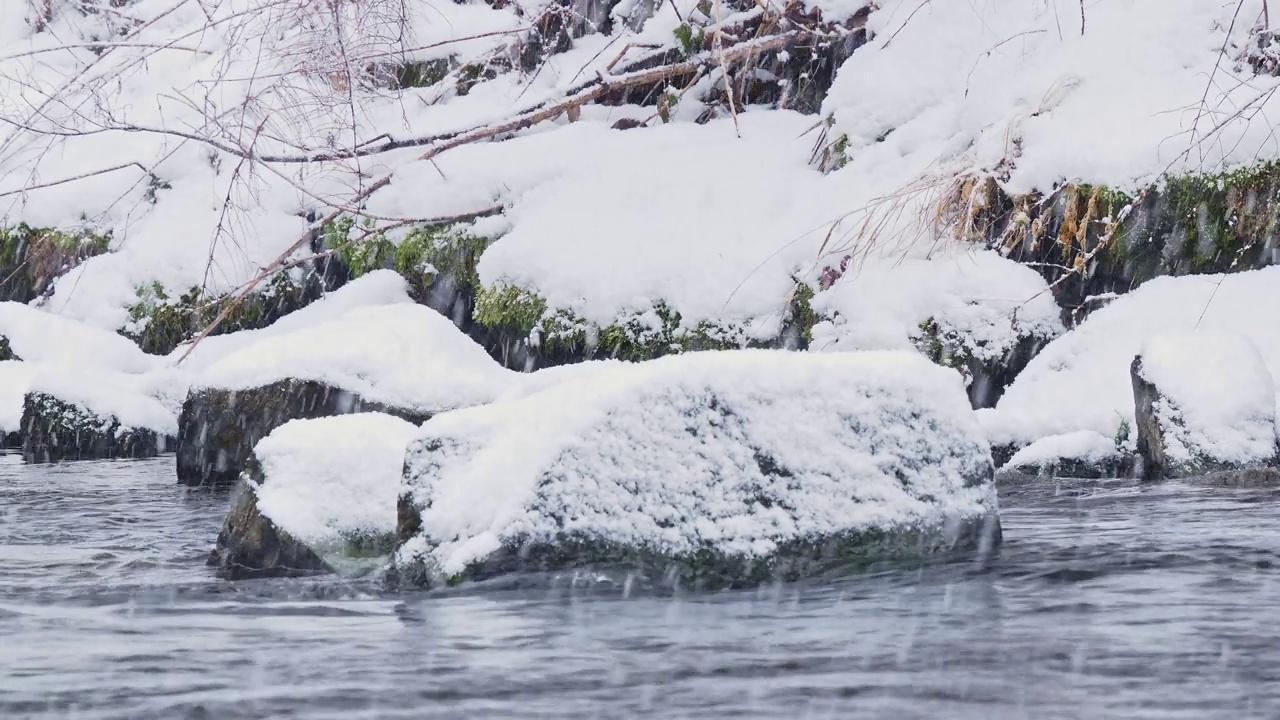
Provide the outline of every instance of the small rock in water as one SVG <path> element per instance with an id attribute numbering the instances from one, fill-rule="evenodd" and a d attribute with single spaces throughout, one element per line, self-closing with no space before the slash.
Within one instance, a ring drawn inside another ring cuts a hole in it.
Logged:
<path id="1" fill-rule="evenodd" d="M 1145 479 L 1184 478 L 1224 472 L 1228 473 L 1276 466 L 1280 453 L 1276 435 L 1276 386 L 1259 351 L 1247 338 L 1239 335 L 1189 333 L 1178 335 L 1163 335 L 1149 339 L 1130 367 L 1134 395 L 1138 450 Z"/>
<path id="2" fill-rule="evenodd" d="M 398 418 L 380 413 L 362 413 L 329 418 L 289 421 L 258 443 L 237 486 L 231 508 L 208 563 L 224 578 L 287 577 L 338 572 L 360 574 L 382 566 L 392 550 L 396 525 L 396 505 L 405 448 L 417 427 Z"/>
<path id="3" fill-rule="evenodd" d="M 151 429 L 124 425 L 114 416 L 101 416 L 86 408 L 43 393 L 33 392 L 25 396 L 21 428 L 23 458 L 26 462 L 45 463 L 69 460 L 84 460 L 122 458 L 148 458 L 169 450 L 173 439 Z"/>
<path id="4" fill-rule="evenodd" d="M 1080 431 L 1043 438 L 1019 450 L 1002 465 L 1001 470 L 1032 476 L 1089 479 L 1117 478 L 1128 476 L 1133 466 L 1132 453 L 1121 450 L 1116 439 L 1106 437 L 1092 431 Z"/>

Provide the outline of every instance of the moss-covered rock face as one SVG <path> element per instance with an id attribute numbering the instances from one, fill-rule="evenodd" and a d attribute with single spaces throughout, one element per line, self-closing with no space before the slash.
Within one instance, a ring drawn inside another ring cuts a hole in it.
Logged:
<path id="1" fill-rule="evenodd" d="M 42 393 L 29 393 L 25 396 L 22 422 L 22 453 L 25 461 L 34 463 L 119 458 L 147 458 L 169 450 L 173 438 L 159 436 L 153 430 L 123 426 L 117 418 L 99 416 L 83 408 Z"/>
<path id="2" fill-rule="evenodd" d="M 229 297 L 212 298 L 199 287 L 193 287 L 175 296 L 159 282 L 137 288 L 138 299 L 129 309 L 129 321 L 121 333 L 135 341 L 145 352 L 163 355 L 170 353 L 180 344 L 193 338 L 218 316 Z M 250 295 L 213 331 L 214 335 L 265 327 L 281 317 L 304 307 L 322 295 L 323 285 L 313 273 L 308 271 L 295 275 L 280 273 L 268 280 L 263 289 Z"/>
<path id="3" fill-rule="evenodd" d="M 68 232 L 47 228 L 33 228 L 23 223 L 14 227 L 0 227 L 0 301 L 12 301 L 25 303 L 49 293 L 55 280 L 85 260 L 108 250 L 110 236 L 85 230 Z"/>
<path id="4" fill-rule="evenodd" d="M 347 278 L 353 279 L 377 269 L 392 269 L 405 278 L 416 301 L 431 307 L 452 320 L 462 329 L 469 330 L 476 298 L 480 285 L 476 269 L 480 254 L 493 240 L 472 235 L 462 224 L 425 226 L 416 228 L 396 244 L 378 232 L 354 241 L 351 236 L 355 223 L 352 218 L 341 218 L 324 231 L 324 247 L 335 253 L 337 262 Z"/>
<path id="5" fill-rule="evenodd" d="M 551 308 L 540 295 L 510 284 L 499 283 L 482 289 L 477 296 L 474 317 L 478 330 L 472 336 L 483 336 L 493 356 L 508 367 L 524 370 L 588 360 L 613 359 L 640 361 L 689 351 L 736 349 L 750 347 L 801 349 L 807 347 L 816 318 L 809 306 L 813 291 L 802 284 L 795 292 L 784 319 L 783 330 L 777 338 L 767 342 L 751 339 L 743 327 L 704 321 L 692 326 L 686 325 L 678 312 L 660 301 L 646 311 L 619 316 L 614 322 L 601 328 L 568 310 Z"/>
<path id="6" fill-rule="evenodd" d="M 1280 165 L 1267 163 L 1221 174 L 1169 177 L 1137 199 L 1104 187 L 1077 184 L 1067 185 L 1051 193 L 1010 197 L 991 178 L 970 180 L 961 187 L 956 203 L 968 217 L 959 218 L 969 239 L 992 246 L 1010 258 L 1031 265 L 1051 283 L 1072 274 L 1053 289 L 1057 300 L 1067 311 L 1065 321 L 1078 322 L 1090 308 L 1090 298 L 1125 292 L 1157 276 L 1245 271 L 1266 266 L 1280 260 Z M 1107 246 L 1089 257 L 1109 234 Z M 1119 221 L 1122 211 L 1132 205 L 1127 217 Z"/>
<path id="7" fill-rule="evenodd" d="M 367 401 L 356 394 L 314 381 L 283 380 L 265 386 L 244 390 L 203 389 L 191 392 L 185 401 L 180 415 L 176 465 L 179 483 L 192 486 L 230 486 L 235 483 L 258 441 L 289 420 L 325 417 L 358 412 L 384 412 L 414 423 L 426 422 L 427 417 L 419 413 Z"/>

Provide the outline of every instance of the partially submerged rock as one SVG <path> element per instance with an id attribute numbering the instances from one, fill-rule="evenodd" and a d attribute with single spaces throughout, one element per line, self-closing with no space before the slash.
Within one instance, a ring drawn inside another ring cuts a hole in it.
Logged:
<path id="1" fill-rule="evenodd" d="M 28 462 L 42 463 L 76 460 L 153 457 L 168 450 L 172 439 L 151 428 L 124 424 L 116 415 L 100 415 L 87 408 L 44 393 L 34 392 L 26 395 L 21 426 L 23 459 Z"/>
<path id="2" fill-rule="evenodd" d="M 405 447 L 417 427 L 395 417 L 374 412 L 322 419 L 289 421 L 258 443 L 237 486 L 230 511 L 209 560 L 222 578 L 233 579 L 310 575 L 334 572 L 362 573 L 381 566 L 393 549 L 396 525 L 396 507 Z"/>
<path id="3" fill-rule="evenodd" d="M 203 372 L 183 406 L 179 424 L 177 470 L 179 482 L 190 485 L 226 485 L 234 483 L 256 443 L 288 420 L 378 411 L 419 423 L 437 412 L 491 401 L 512 384 L 516 374 L 502 368 L 448 320 L 428 308 L 410 303 L 356 308 L 336 318 L 287 333 L 273 335 L 227 355 Z"/>
<path id="4" fill-rule="evenodd" d="M 404 584 L 431 585 L 483 579 L 510 572 L 578 569 L 635 571 L 648 578 L 709 587 L 745 585 L 773 578 L 799 578 L 862 560 L 974 547 L 1000 539 L 990 453 L 972 415 L 958 375 L 911 353 L 852 353 L 808 354 L 768 351 L 697 352 L 639 364 L 610 366 L 518 399 L 438 415 L 426 423 L 407 451 L 393 578 Z"/>
<path id="5" fill-rule="evenodd" d="M 1135 406 L 1138 451 L 1146 479 L 1178 478 L 1277 466 L 1280 455 L 1276 434 L 1276 386 L 1259 351 L 1247 338 L 1237 335 L 1198 333 L 1158 336 L 1149 340 L 1130 366 Z"/>
<path id="6" fill-rule="evenodd" d="M 1043 438 L 1017 451 L 1002 466 L 1002 470 L 1035 476 L 1093 479 L 1126 477 L 1134 465 L 1131 454 L 1122 452 L 1114 438 L 1108 438 L 1092 431 L 1080 431 Z"/>

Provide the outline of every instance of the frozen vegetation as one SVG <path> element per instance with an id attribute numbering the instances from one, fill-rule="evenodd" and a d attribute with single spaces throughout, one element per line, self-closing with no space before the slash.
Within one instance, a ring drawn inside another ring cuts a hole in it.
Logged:
<path id="1" fill-rule="evenodd" d="M 531 557 L 551 569 L 583 562 L 676 562 L 703 579 L 708 557 L 729 575 L 803 574 L 786 550 L 815 545 L 847 559 L 909 530 L 926 549 L 978 536 L 959 531 L 994 513 L 990 464 L 1033 475 L 1165 477 L 1275 465 L 1280 332 L 1262 318 L 1280 299 L 1280 142 L 1268 117 L 1279 116 L 1280 51 L 1265 0 L 1098 0 L 1070 8 L 1039 1 L 860 0 L 669 2 L 335 0 L 322 6 L 303 0 L 18 0 L 0 3 L 0 403 L 0 436 L 36 461 L 176 452 L 180 482 L 239 487 L 228 525 L 257 532 L 258 549 L 220 566 L 329 568 L 316 551 L 364 527 L 379 538 L 389 532 L 391 494 L 403 496 L 398 572 L 427 584 L 490 575 Z"/>

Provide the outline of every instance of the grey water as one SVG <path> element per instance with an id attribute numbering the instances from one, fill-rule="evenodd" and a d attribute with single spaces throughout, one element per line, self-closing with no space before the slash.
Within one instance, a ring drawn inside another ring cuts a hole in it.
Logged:
<path id="1" fill-rule="evenodd" d="M 530 718 L 708 717 L 817 718 L 1280 718 L 1280 497 L 1275 490 L 1041 480 L 1007 484 L 1000 489 L 1006 544 L 988 556 L 882 566 L 849 576 L 721 593 L 643 594 L 571 583 L 438 594 L 386 592 L 373 578 L 220 582 L 204 564 L 226 507 L 227 494 L 180 488 L 173 480 L 172 459 L 25 466 L 14 456 L 0 456 L 0 718 Z"/>

